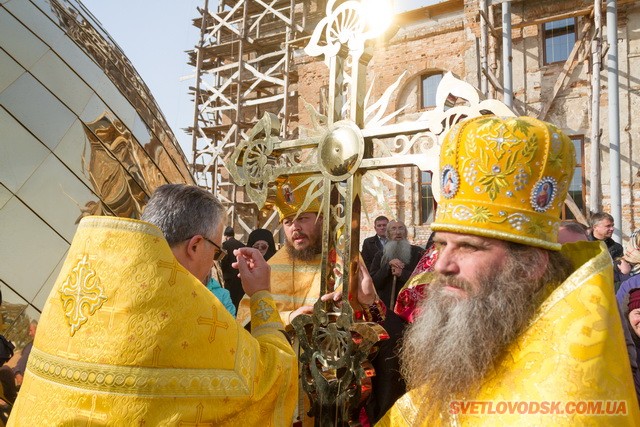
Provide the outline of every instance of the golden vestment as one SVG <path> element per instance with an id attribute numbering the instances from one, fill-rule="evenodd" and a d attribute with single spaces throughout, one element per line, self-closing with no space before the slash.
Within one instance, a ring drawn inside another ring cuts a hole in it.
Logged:
<path id="1" fill-rule="evenodd" d="M 289 256 L 286 247 L 282 247 L 268 262 L 271 267 L 271 293 L 282 320 L 285 324 L 289 324 L 289 316 L 291 312 L 303 306 L 313 306 L 320 296 L 320 280 L 321 254 L 319 254 L 311 261 L 294 260 Z M 241 324 L 246 324 L 249 320 L 249 299 L 246 295 L 240 302 L 237 318 Z"/>
<path id="2" fill-rule="evenodd" d="M 640 416 L 619 316 L 613 290 L 613 278 L 611 259 L 604 245 L 587 242 L 563 245 L 562 252 L 573 261 L 576 271 L 546 299 L 528 328 L 511 346 L 494 371 L 488 375 L 477 397 L 453 400 L 451 425 L 524 426 L 534 425 L 629 426 L 640 425 Z M 421 404 L 428 404 L 428 390 L 418 389 L 405 394 L 376 426 L 416 426 L 415 418 Z M 483 413 L 461 412 L 462 402 L 476 402 L 476 408 L 491 403 L 491 410 L 486 405 Z M 503 409 L 511 403 L 513 409 L 521 402 L 529 402 L 521 407 L 526 410 L 524 414 L 507 409 L 506 413 L 495 413 L 499 403 Z M 537 406 L 544 402 L 562 402 L 557 406 L 548 406 L 547 413 Z M 444 425 L 441 419 L 430 419 L 420 425 Z M 593 415 L 599 408 L 605 411 L 603 415 Z M 565 413 L 551 413 L 551 408 L 556 409 Z"/>
<path id="3" fill-rule="evenodd" d="M 251 299 L 253 337 L 242 328 L 208 289 L 178 263 L 159 229 L 145 222 L 109 217 L 87 217 L 81 221 L 59 276 L 44 308 L 20 393 L 10 417 L 9 426 L 63 425 L 166 426 L 268 426 L 286 426 L 292 418 L 297 390 L 297 357 L 280 331 L 283 327 L 268 291 L 257 292 Z"/>
<path id="4" fill-rule="evenodd" d="M 303 306 L 313 306 L 320 296 L 320 281 L 321 254 L 317 255 L 312 261 L 293 260 L 289 255 L 287 250 L 284 246 L 272 256 L 268 262 L 271 268 L 271 292 L 277 308 L 284 323 L 288 325 L 291 312 Z M 300 385 L 296 418 L 302 419 L 303 426 L 313 426 L 314 418 L 305 415 L 310 408 L 310 404 L 305 393 Z M 240 303 L 237 316 L 239 322 L 244 325 L 251 319 L 253 331 L 253 318 L 249 319 L 249 298 L 245 295 Z M 296 339 L 294 345 L 297 349 L 298 343 Z"/>

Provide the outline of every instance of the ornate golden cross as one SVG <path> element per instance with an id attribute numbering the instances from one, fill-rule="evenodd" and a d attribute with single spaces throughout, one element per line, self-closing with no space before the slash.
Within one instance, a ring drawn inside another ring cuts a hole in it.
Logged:
<path id="1" fill-rule="evenodd" d="M 181 421 L 179 424 L 180 427 L 213 427 L 214 423 L 210 422 L 206 422 L 202 421 L 202 416 L 204 407 L 202 403 L 199 403 L 196 407 L 197 414 L 196 415 L 196 420 L 191 422 L 187 421 Z"/>
<path id="2" fill-rule="evenodd" d="M 215 304 L 212 308 L 212 318 L 198 317 L 197 322 L 200 325 L 208 325 L 211 327 L 209 336 L 207 340 L 211 343 L 215 341 L 216 331 L 219 326 L 224 329 L 228 329 L 229 325 L 225 322 L 219 321 L 217 317 L 217 310 Z"/>
<path id="3" fill-rule="evenodd" d="M 456 79 L 449 73 L 444 76 L 436 95 L 437 107 L 413 122 L 387 124 L 399 111 L 384 115 L 391 97 L 403 76 L 387 89 L 377 102 L 365 109 L 366 69 L 373 52 L 373 42 L 381 34 L 365 20 L 367 6 L 356 0 L 341 2 L 329 0 L 326 7 L 326 16 L 318 23 L 305 50 L 311 56 L 323 56 L 329 68 L 328 116 L 323 116 L 310 109 L 314 129 L 310 136 L 288 141 L 279 139 L 280 123 L 275 115 L 267 112 L 250 131 L 247 139 L 236 147 L 227 166 L 236 184 L 244 186 L 248 196 L 261 208 L 265 205 L 270 191 L 279 177 L 300 174 L 311 175 L 300 186 L 310 185 L 300 212 L 314 199 L 322 198 L 323 238 L 321 293 L 332 292 L 336 283 L 344 283 L 344 302 L 341 308 L 317 301 L 313 316 L 298 316 L 293 322 L 303 352 L 301 356 L 303 385 L 312 402 L 317 425 L 346 425 L 354 415 L 349 412 L 357 406 L 365 373 L 361 366 L 378 337 L 372 330 L 354 322 L 353 315 L 346 293 L 357 294 L 358 253 L 363 174 L 377 170 L 401 166 L 415 166 L 424 171 L 437 172 L 440 141 L 447 130 L 461 119 L 491 112 L 499 115 L 513 116 L 512 112 L 499 101 L 480 101 L 479 92 L 469 84 Z M 395 140 L 391 150 L 382 142 L 382 138 Z M 434 179 L 434 193 L 439 191 L 439 181 Z M 384 154 L 376 158 L 375 151 L 380 151 Z M 454 106 L 461 99 L 467 103 Z"/>

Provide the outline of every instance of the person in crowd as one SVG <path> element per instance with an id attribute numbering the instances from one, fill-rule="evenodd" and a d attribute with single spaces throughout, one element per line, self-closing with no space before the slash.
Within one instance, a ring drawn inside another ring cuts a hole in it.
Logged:
<path id="1" fill-rule="evenodd" d="M 640 289 L 636 288 L 629 294 L 628 311 L 628 318 L 630 326 L 633 331 L 636 338 L 640 338 Z"/>
<path id="2" fill-rule="evenodd" d="M 558 242 L 562 244 L 579 241 L 587 241 L 589 233 L 587 231 L 587 227 L 579 222 L 567 220 L 561 222 L 558 232 Z"/>
<path id="3" fill-rule="evenodd" d="M 629 270 L 628 265 L 621 265 L 621 261 L 623 254 L 623 248 L 621 244 L 614 241 L 612 237 L 614 230 L 614 219 L 610 214 L 603 212 L 599 212 L 591 215 L 590 221 L 591 231 L 587 238 L 591 241 L 603 241 L 607 247 L 614 264 L 614 287 L 616 291 L 623 280 L 625 280 Z"/>
<path id="4" fill-rule="evenodd" d="M 37 329 L 38 321 L 34 319 L 30 321 L 28 334 L 31 339 L 31 341 L 25 345 L 21 352 L 20 357 L 17 362 L 14 368 L 15 383 L 19 388 L 22 384 L 23 378 L 27 363 L 31 350 L 33 343 L 33 339 L 35 336 Z"/>
<path id="5" fill-rule="evenodd" d="M 229 291 L 233 305 L 237 308 L 244 294 L 241 282 L 238 276 L 238 271 L 232 266 L 237 260 L 234 251 L 245 246 L 243 243 L 236 239 L 233 227 L 227 226 L 224 231 L 224 240 L 222 247 L 228 255 L 220 261 L 220 267 L 222 271 L 224 288 Z"/>
<path id="6" fill-rule="evenodd" d="M 638 350 L 640 343 L 640 339 L 637 335 L 637 324 L 635 328 L 630 318 L 632 309 L 634 309 L 640 298 L 640 277 L 637 273 L 640 266 L 640 230 L 636 230 L 632 234 L 630 238 L 624 245 L 624 254 L 623 259 L 629 265 L 630 277 L 622 283 L 616 293 L 616 297 L 624 328 L 623 329 L 629 358 L 629 362 L 634 381 L 637 396 L 640 401 L 640 378 L 639 361 L 640 353 Z M 632 302 L 632 294 L 635 295 Z"/>
<path id="7" fill-rule="evenodd" d="M 616 293 L 616 297 L 623 325 L 625 338 L 629 360 L 630 371 L 632 375 L 637 398 L 640 402 L 640 371 L 638 368 L 640 365 L 639 355 L 640 341 L 640 325 L 638 321 L 640 318 L 640 283 L 639 276 L 634 276 L 623 283 Z"/>
<path id="8" fill-rule="evenodd" d="M 252 231 L 249 235 L 247 243 L 247 247 L 252 247 L 260 251 L 265 260 L 267 261 L 276 253 L 276 248 L 274 240 L 273 235 L 269 230 L 259 228 Z"/>
<path id="9" fill-rule="evenodd" d="M 636 230 L 630 235 L 629 239 L 624 247 L 624 251 L 623 260 L 630 266 L 628 275 L 631 277 L 637 275 L 640 271 L 640 230 Z"/>
<path id="10" fill-rule="evenodd" d="M 4 414 L 8 414 L 11 410 L 11 406 L 15 401 L 18 393 L 13 369 L 6 364 L 13 357 L 15 348 L 14 344 L 8 340 L 2 335 L 0 335 L 0 385 L 2 388 L 2 396 L 1 394 L 0 399 L 6 403 L 0 403 L 0 419 L 6 421 Z"/>
<path id="11" fill-rule="evenodd" d="M 604 212 L 593 213 L 590 218 L 591 232 L 587 238 L 591 241 L 602 241 L 606 244 L 612 259 L 620 258 L 623 254 L 623 249 L 622 245 L 616 242 L 612 238 L 615 229 L 613 217 L 609 214 Z"/>
<path id="12" fill-rule="evenodd" d="M 224 306 L 231 315 L 235 317 L 236 315 L 237 309 L 232 300 L 229 291 L 221 286 L 220 282 L 219 282 L 213 277 L 209 277 L 207 281 L 207 289 L 209 289 Z"/>
<path id="13" fill-rule="evenodd" d="M 253 327 L 252 335 L 243 329 L 204 285 L 214 263 L 225 255 L 221 247 L 224 208 L 210 192 L 195 186 L 171 183 L 156 188 L 143 212 L 142 221 L 112 217 L 86 217 L 81 220 L 62 269 L 42 313 L 21 390 L 9 420 L 9 426 L 110 424 L 127 426 L 196 425 L 287 425 L 292 418 L 297 398 L 297 357 L 282 332 L 284 328 L 269 290 L 269 267 L 256 249 L 248 248 L 236 249 L 237 267 L 246 293 L 250 298 Z"/>
<path id="14" fill-rule="evenodd" d="M 270 258 L 272 291 L 279 312 L 283 322 L 287 325 L 299 314 L 312 312 L 314 304 L 320 296 L 320 268 L 322 249 L 322 217 L 319 213 L 320 205 L 319 201 L 315 200 L 303 211 L 299 211 L 304 199 L 307 187 L 298 187 L 307 176 L 292 176 L 285 181 L 278 183 L 275 204 L 285 236 L 285 245 Z M 241 301 L 238 313 L 238 320 L 245 325 L 249 320 L 249 301 L 246 297 Z"/>
<path id="15" fill-rule="evenodd" d="M 379 426 L 482 425 L 638 425 L 640 416 L 630 371 L 619 359 L 625 352 L 620 317 L 611 291 L 613 276 L 610 255 L 599 245 L 587 242 L 561 246 L 557 238 L 560 214 L 575 165 L 575 155 L 572 141 L 553 125 L 528 117 L 505 118 L 484 116 L 466 120 L 453 126 L 442 142 L 439 178 L 451 173 L 453 181 L 449 194 L 441 197 L 433 224 L 438 255 L 428 295 L 420 305 L 418 317 L 405 331 L 401 355 L 402 370 L 409 390 L 380 421 Z M 605 401 L 613 402 L 603 415 L 595 410 L 564 412 L 579 402 Z M 510 403 L 521 405 L 520 411 L 505 411 L 496 416 L 497 408 Z M 536 197 L 546 182 L 547 198 L 543 202 Z M 561 411 L 539 409 L 556 401 Z"/>
<path id="16" fill-rule="evenodd" d="M 361 255 L 368 270 L 371 271 L 371 265 L 376 254 L 381 251 L 387 242 L 387 228 L 389 221 L 386 216 L 378 216 L 374 221 L 375 235 L 364 239 L 362 246 Z"/>
<path id="17" fill-rule="evenodd" d="M 407 240 L 407 229 L 404 223 L 397 221 L 390 221 L 387 227 L 387 236 L 388 242 L 384 247 L 384 249 L 376 254 L 371 265 L 370 272 L 379 295 L 387 307 L 393 307 L 398 293 L 410 276 L 417 265 L 425 250 L 420 247 L 412 244 Z"/>
<path id="18" fill-rule="evenodd" d="M 423 248 L 411 244 L 408 240 L 407 228 L 403 222 L 393 220 L 388 223 L 387 230 L 387 242 L 382 250 L 377 253 L 372 262 L 370 272 L 378 294 L 383 302 L 387 307 L 394 307 L 399 292 L 417 265 L 423 253 Z M 406 387 L 400 373 L 399 361 L 397 354 L 397 345 L 402 336 L 406 322 L 390 309 L 382 325 L 387 332 L 389 339 L 379 344 L 379 350 L 372 363 L 377 375 L 372 379 L 373 393 L 367 408 L 369 419 L 375 422 L 382 417 L 398 398 L 406 392 Z"/>

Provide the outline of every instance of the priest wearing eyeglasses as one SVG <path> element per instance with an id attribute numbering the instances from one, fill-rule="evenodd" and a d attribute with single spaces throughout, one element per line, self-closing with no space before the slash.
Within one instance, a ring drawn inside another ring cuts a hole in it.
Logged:
<path id="1" fill-rule="evenodd" d="M 294 352 L 280 330 L 284 328 L 270 292 L 270 269 L 256 248 L 236 249 L 237 262 L 245 292 L 249 297 L 253 328 L 251 334 L 243 329 L 204 284 L 214 262 L 225 256 L 221 246 L 224 208 L 212 194 L 198 187 L 177 184 L 160 186 L 151 197 L 140 221 L 109 217 L 86 217 L 81 221 L 59 276 L 43 310 L 21 391 L 8 423 L 13 426 L 97 424 L 130 425 L 287 425 L 292 418 L 297 396 L 297 364 Z"/>

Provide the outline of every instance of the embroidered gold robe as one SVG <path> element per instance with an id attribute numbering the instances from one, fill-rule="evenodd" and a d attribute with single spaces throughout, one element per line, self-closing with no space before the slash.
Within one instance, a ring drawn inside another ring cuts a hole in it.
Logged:
<path id="1" fill-rule="evenodd" d="M 183 426 L 285 426 L 292 419 L 297 393 L 297 362 L 294 352 L 280 331 L 283 327 L 270 294 L 262 290 L 250 299 L 253 324 L 253 337 L 242 328 L 208 289 L 178 263 L 158 227 L 139 221 L 107 217 L 87 217 L 81 221 L 63 267 L 44 308 L 21 390 L 9 420 L 9 426 L 64 425 Z"/>
<path id="2" fill-rule="evenodd" d="M 291 312 L 303 306 L 313 306 L 320 296 L 320 276 L 321 258 L 320 254 L 310 261 L 293 260 L 289 256 L 286 247 L 282 247 L 268 262 L 271 268 L 271 292 L 277 308 L 284 324 L 288 325 Z M 298 406 L 296 410 L 296 417 L 301 420 L 303 426 L 314 426 L 314 419 L 306 415 L 310 408 L 310 402 L 300 384 L 299 391 Z M 239 306 L 237 318 L 240 323 L 244 325 L 249 321 L 249 298 L 245 295 L 241 301 Z M 297 348 L 297 339 L 293 346 Z M 253 330 L 253 318 L 251 321 Z"/>
<path id="3" fill-rule="evenodd" d="M 313 260 L 309 261 L 294 260 L 290 258 L 287 249 L 283 246 L 268 262 L 271 267 L 271 292 L 283 322 L 288 325 L 291 312 L 305 305 L 313 306 L 320 296 L 320 280 L 321 254 L 317 255 Z M 239 306 L 237 318 L 241 324 L 246 324 L 249 320 L 249 298 L 245 295 Z"/>
<path id="4" fill-rule="evenodd" d="M 419 425 L 505 426 L 558 425 L 575 426 L 629 426 L 640 425 L 640 417 L 613 288 L 613 276 L 611 259 L 604 245 L 582 242 L 563 246 L 562 251 L 573 261 L 576 271 L 547 298 L 528 328 L 510 347 L 493 373 L 488 376 L 478 395 L 470 399 L 453 400 L 449 411 L 454 414 L 450 423 L 443 423 L 441 419 L 430 419 Z M 404 395 L 376 426 L 417 426 L 416 417 L 421 404 L 428 405 L 429 392 L 425 389 L 416 389 Z M 463 411 L 462 403 L 474 402 L 476 414 L 469 406 Z M 558 406 L 538 407 L 544 402 L 560 402 Z M 516 409 L 510 414 L 509 403 Z M 523 405 L 519 402 L 532 402 Z M 602 415 L 593 414 L 602 411 Z"/>

